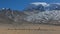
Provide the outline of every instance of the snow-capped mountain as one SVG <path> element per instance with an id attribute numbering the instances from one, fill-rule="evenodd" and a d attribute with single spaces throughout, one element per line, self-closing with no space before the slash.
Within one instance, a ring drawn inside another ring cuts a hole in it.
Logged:
<path id="1" fill-rule="evenodd" d="M 24 9 L 27 10 L 31 10 L 29 11 L 37 10 L 41 11 L 52 10 L 60 10 L 60 3 L 48 3 L 50 4 L 43 2 L 33 2 L 35 3 L 30 3 L 30 5 L 27 5 L 29 6 Z"/>
<path id="2" fill-rule="evenodd" d="M 35 23 L 39 23 L 52 24 L 60 24 L 60 10 L 59 6 L 60 8 L 60 4 L 56 3 L 49 3 L 51 4 L 43 3 L 37 3 L 39 4 L 35 3 L 30 4 L 33 6 L 30 6 L 26 9 L 30 9 L 24 12 L 24 13 L 28 15 L 25 19 L 26 20 L 29 22 Z M 37 4 L 37 5 L 36 6 L 36 4 Z M 44 4 L 46 5 L 43 5 Z M 42 7 L 43 7 L 43 8 L 42 9 Z M 37 9 L 37 10 L 36 11 L 36 9 Z M 31 10 L 32 10 L 32 11 L 31 12 Z M 41 11 L 42 11 L 42 12 L 41 13 Z"/>
<path id="3" fill-rule="evenodd" d="M 49 6 L 49 4 L 42 2 L 33 2 L 35 3 L 31 3 L 24 9 L 27 10 L 31 10 L 29 11 L 37 10 L 44 11 L 45 9 L 45 7 Z"/>

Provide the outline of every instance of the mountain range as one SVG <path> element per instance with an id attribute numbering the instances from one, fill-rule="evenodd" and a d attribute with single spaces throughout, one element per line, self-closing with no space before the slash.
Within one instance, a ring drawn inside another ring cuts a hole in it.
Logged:
<path id="1" fill-rule="evenodd" d="M 1 8 L 0 11 L 0 23 L 5 24 L 21 24 L 26 23 L 39 24 L 56 24 L 54 25 L 58 24 L 56 25 L 60 24 L 60 4 L 58 3 L 53 3 L 51 4 L 50 2 L 50 4 L 38 2 L 39 3 L 29 3 L 31 4 L 27 6 L 23 11 L 13 10 L 9 8 Z"/>

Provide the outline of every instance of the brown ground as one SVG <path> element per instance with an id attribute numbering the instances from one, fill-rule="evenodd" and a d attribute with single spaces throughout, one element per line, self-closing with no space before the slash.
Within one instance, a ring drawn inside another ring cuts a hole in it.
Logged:
<path id="1" fill-rule="evenodd" d="M 27 24 L 18 26 L 14 26 L 10 25 L 12 26 L 8 25 L 0 25 L 0 34 L 60 34 L 60 26 L 48 25 L 36 25 L 38 24 L 32 25 L 33 24 L 25 25 Z"/>

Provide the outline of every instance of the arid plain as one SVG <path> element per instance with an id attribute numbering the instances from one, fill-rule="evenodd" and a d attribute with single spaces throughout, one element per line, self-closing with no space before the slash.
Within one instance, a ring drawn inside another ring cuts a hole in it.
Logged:
<path id="1" fill-rule="evenodd" d="M 20 25 L 9 25 L 5 24 L 7 25 L 1 24 L 0 25 L 0 34 L 60 34 L 60 26 L 50 25 L 37 24 L 25 24 L 18 26 Z"/>

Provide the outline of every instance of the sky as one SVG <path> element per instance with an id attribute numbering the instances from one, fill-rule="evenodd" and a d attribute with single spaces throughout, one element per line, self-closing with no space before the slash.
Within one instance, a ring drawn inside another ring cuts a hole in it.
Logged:
<path id="1" fill-rule="evenodd" d="M 60 3 L 60 0 L 0 0 L 0 8 L 10 8 L 14 10 L 22 10 L 27 7 L 30 3 L 36 2 L 40 2 L 53 3 Z"/>

